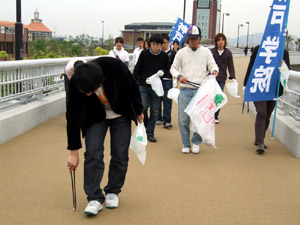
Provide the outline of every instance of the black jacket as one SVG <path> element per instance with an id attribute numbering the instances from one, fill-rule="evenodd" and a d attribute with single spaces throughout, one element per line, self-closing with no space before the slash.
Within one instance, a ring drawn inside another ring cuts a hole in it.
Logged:
<path id="1" fill-rule="evenodd" d="M 106 95 L 113 111 L 118 114 L 125 116 L 134 121 L 137 122 L 136 117 L 142 114 L 143 107 L 138 86 L 131 73 L 123 62 L 121 60 L 110 57 L 100 57 L 92 61 L 101 67 L 105 79 L 103 84 Z M 90 126 L 105 119 L 106 114 L 104 107 L 94 92 L 90 97 L 80 92 L 71 79 L 69 83 L 69 88 L 67 92 L 67 111 L 66 115 L 67 119 L 68 150 L 76 150 L 82 147 L 80 135 L 80 128 L 82 131 L 83 137 Z"/>
<path id="2" fill-rule="evenodd" d="M 211 49 L 211 51 L 216 62 L 219 68 L 219 73 L 216 79 L 218 79 L 216 80 L 222 82 L 226 81 L 227 77 L 227 67 L 230 75 L 229 79 L 236 79 L 235 75 L 235 71 L 233 62 L 233 58 L 232 54 L 230 50 L 226 48 L 224 48 L 224 52 L 220 55 L 219 54 L 217 48 L 216 46 L 215 48 Z"/>
<path id="3" fill-rule="evenodd" d="M 251 56 L 250 59 L 247 70 L 244 80 L 244 85 L 245 87 L 247 83 L 252 69 L 253 65 L 255 61 L 255 59 L 259 49 L 259 45 L 255 47 Z M 288 50 L 284 49 L 284 55 L 283 59 L 287 65 L 290 70 L 290 62 Z M 283 88 L 280 82 L 279 96 L 281 96 L 283 93 Z"/>

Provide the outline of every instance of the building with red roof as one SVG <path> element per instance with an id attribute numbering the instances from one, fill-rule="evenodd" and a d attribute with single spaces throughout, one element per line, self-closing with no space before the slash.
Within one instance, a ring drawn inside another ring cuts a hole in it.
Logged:
<path id="1" fill-rule="evenodd" d="M 29 31 L 29 36 L 28 34 L 29 41 L 36 40 L 47 40 L 52 39 L 52 32 L 46 25 L 42 23 L 42 21 L 39 17 L 39 13 L 36 9 L 36 12 L 34 12 L 34 19 L 32 19 L 30 24 L 28 25 Z"/>

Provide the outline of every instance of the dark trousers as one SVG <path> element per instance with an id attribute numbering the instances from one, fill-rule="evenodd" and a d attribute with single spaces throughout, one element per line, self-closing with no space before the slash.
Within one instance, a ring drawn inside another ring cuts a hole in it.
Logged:
<path id="1" fill-rule="evenodd" d="M 164 95 L 165 96 L 161 97 L 161 102 L 159 106 L 159 115 L 158 120 L 163 121 L 164 124 L 169 123 L 171 123 L 171 116 L 172 104 L 172 100 L 167 97 L 168 93 L 168 91 L 172 88 L 173 84 L 172 80 L 163 80 L 162 83 L 164 91 Z M 162 102 L 163 104 L 163 111 L 162 108 Z"/>
<path id="2" fill-rule="evenodd" d="M 107 119 L 93 125 L 87 130 L 85 138 L 86 148 L 84 166 L 84 189 L 87 195 L 88 201 L 97 200 L 102 203 L 104 202 L 105 198 L 100 187 L 100 185 L 103 175 L 105 166 L 103 161 L 104 155 L 104 141 L 108 128 L 110 128 L 110 138 L 111 136 L 110 153 L 111 157 L 108 176 L 108 183 L 104 189 L 105 193 L 112 193 L 119 194 L 124 184 L 127 170 L 129 157 L 128 156 L 128 150 L 130 142 L 131 132 L 131 122 L 127 117 L 122 116 L 115 119 L 107 120 Z"/>
<path id="3" fill-rule="evenodd" d="M 270 118 L 275 106 L 275 101 L 257 101 L 259 102 L 254 102 L 257 114 L 256 113 L 255 130 L 255 140 L 254 144 L 258 145 L 259 144 L 264 144 L 265 133 L 268 128 L 270 122 Z"/>
<path id="4" fill-rule="evenodd" d="M 225 83 L 225 81 L 217 81 L 222 91 L 224 91 Z M 215 114 L 215 119 L 219 119 L 218 118 L 220 112 L 220 108 Z"/>
<path id="5" fill-rule="evenodd" d="M 146 129 L 147 136 L 148 135 L 154 135 L 155 125 L 158 118 L 160 100 L 160 96 L 159 98 L 152 89 L 151 87 L 148 87 L 140 85 L 139 88 L 141 95 L 143 107 L 143 112 L 145 116 L 148 112 L 148 108 L 150 107 L 150 117 L 147 118 L 144 122 Z"/>

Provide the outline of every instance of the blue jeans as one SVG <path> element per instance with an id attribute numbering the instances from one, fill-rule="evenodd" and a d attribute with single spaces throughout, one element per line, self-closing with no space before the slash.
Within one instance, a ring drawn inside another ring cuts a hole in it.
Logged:
<path id="1" fill-rule="evenodd" d="M 148 136 L 154 136 L 155 125 L 158 118 L 159 111 L 160 97 L 158 97 L 152 89 L 151 87 L 148 87 L 140 85 L 139 88 L 141 95 L 143 107 L 143 111 L 144 115 L 147 115 L 148 109 L 150 106 L 150 115 L 148 119 L 144 122 L 146 128 L 146 132 Z"/>
<path id="2" fill-rule="evenodd" d="M 225 81 L 217 81 L 222 91 L 224 90 L 225 85 Z M 220 110 L 220 108 L 215 114 L 215 119 L 218 119 L 219 114 Z"/>
<path id="3" fill-rule="evenodd" d="M 190 140 L 190 118 L 184 111 L 193 97 L 196 93 L 197 89 L 182 88 L 181 87 L 180 92 L 178 99 L 178 120 L 181 136 L 182 141 L 184 146 L 189 148 L 191 147 Z M 192 139 L 192 143 L 197 145 L 201 144 L 202 140 L 201 136 L 197 133 L 195 132 L 193 135 Z"/>
<path id="4" fill-rule="evenodd" d="M 163 121 L 164 124 L 169 123 L 171 123 L 171 116 L 172 104 L 172 100 L 167 97 L 168 93 L 168 91 L 172 88 L 173 84 L 172 80 L 163 80 L 162 83 L 164 91 L 164 95 L 165 96 L 161 97 L 161 101 L 163 104 L 163 115 L 162 113 L 162 109 L 161 105 L 162 105 L 160 102 L 159 109 L 159 116 L 158 120 Z"/>
<path id="5" fill-rule="evenodd" d="M 110 128 L 110 138 L 111 136 L 110 153 L 111 157 L 108 176 L 108 183 L 104 189 L 105 193 L 112 193 L 119 194 L 124 184 L 127 171 L 129 157 L 128 156 L 128 150 L 130 142 L 131 132 L 131 122 L 127 117 L 122 116 L 115 119 L 108 120 L 104 120 L 98 123 L 94 124 L 87 130 L 85 138 L 86 150 L 84 154 L 85 159 L 84 164 L 84 188 L 88 201 L 97 200 L 102 203 L 104 202 L 105 198 L 100 187 L 100 185 L 103 175 L 105 166 L 103 161 L 104 155 L 104 141 L 108 128 Z"/>

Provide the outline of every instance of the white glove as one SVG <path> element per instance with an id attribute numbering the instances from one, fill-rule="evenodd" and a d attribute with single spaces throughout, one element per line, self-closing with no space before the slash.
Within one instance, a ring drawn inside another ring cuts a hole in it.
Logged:
<path id="1" fill-rule="evenodd" d="M 164 75 L 164 72 L 161 70 L 160 70 L 155 74 L 159 76 L 160 76 L 160 77 Z"/>

